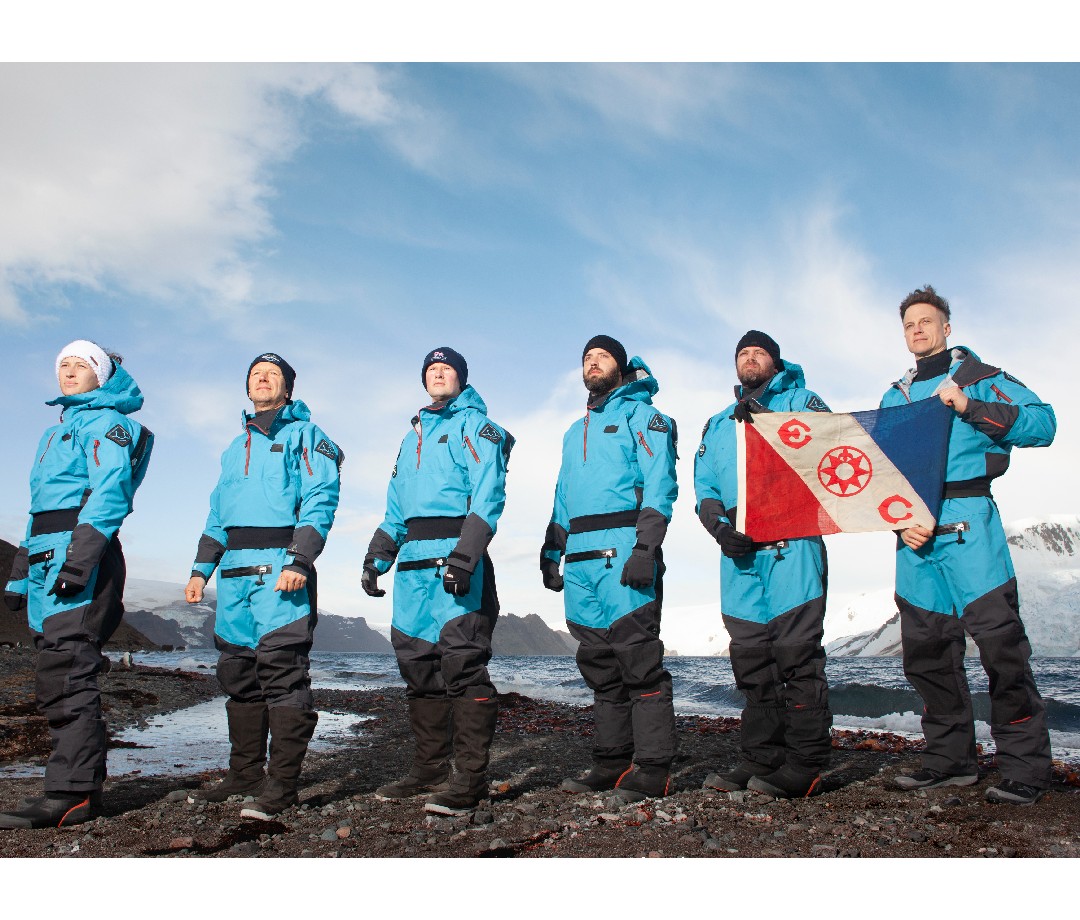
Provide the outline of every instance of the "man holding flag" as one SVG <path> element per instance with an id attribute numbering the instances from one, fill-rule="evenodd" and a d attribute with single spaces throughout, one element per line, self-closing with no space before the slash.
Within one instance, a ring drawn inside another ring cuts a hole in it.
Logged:
<path id="1" fill-rule="evenodd" d="M 820 537 L 794 533 L 774 535 L 804 538 L 758 541 L 735 527 L 741 472 L 736 427 L 753 423 L 753 413 L 829 412 L 826 404 L 813 392 L 805 388 L 801 366 L 781 359 L 778 344 L 767 334 L 751 329 L 739 342 L 734 356 L 739 384 L 735 389 L 736 403 L 709 419 L 694 463 L 698 518 L 721 547 L 721 605 L 724 624 L 731 637 L 730 658 L 737 685 L 747 698 L 741 725 L 742 761 L 729 772 L 709 774 L 704 786 L 722 790 L 752 789 L 783 798 L 805 797 L 820 792 L 820 771 L 830 762 L 831 724 L 822 640 L 827 578 L 826 550 Z M 807 437 L 800 430 L 791 437 L 798 444 Z"/>
<path id="2" fill-rule="evenodd" d="M 987 791 L 988 801 L 1027 805 L 1044 795 L 1051 778 L 1051 752 L 1044 708 L 1029 665 L 1031 650 L 1020 616 L 1016 580 L 999 514 L 991 495 L 991 481 L 1006 472 L 1012 447 L 1049 446 L 1057 429 L 1053 409 L 1008 373 L 983 363 L 967 347 L 948 348 L 950 307 L 929 285 L 908 295 L 899 306 L 906 343 L 917 362 L 882 398 L 883 408 L 937 399 L 952 410 L 946 475 L 936 527 L 908 526 L 899 532 L 896 561 L 896 601 L 900 611 L 905 673 L 925 701 L 922 725 L 926 741 L 921 770 L 896 780 L 903 790 L 976 783 L 978 774 L 972 706 L 964 669 L 965 632 L 974 639 L 989 679 L 991 725 L 1002 782 Z"/>

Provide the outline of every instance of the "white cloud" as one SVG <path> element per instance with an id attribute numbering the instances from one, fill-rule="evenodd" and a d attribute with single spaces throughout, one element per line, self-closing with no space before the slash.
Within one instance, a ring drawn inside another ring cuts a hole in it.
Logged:
<path id="1" fill-rule="evenodd" d="M 5 142 L 0 148 L 0 253 L 0 319 L 28 320 L 17 291 L 43 284 L 71 283 L 92 287 L 115 286 L 165 301 L 182 292 L 220 307 L 244 305 L 253 291 L 253 258 L 275 233 L 268 205 L 272 197 L 271 169 L 292 155 L 304 138 L 290 100 L 320 94 L 350 121 L 369 128 L 392 129 L 399 110 L 372 67 L 105 65 L 11 65 L 0 68 L 0 115 L 5 125 Z"/>

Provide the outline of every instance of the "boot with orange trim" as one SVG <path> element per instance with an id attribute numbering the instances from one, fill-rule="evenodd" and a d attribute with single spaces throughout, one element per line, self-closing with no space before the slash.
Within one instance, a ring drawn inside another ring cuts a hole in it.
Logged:
<path id="1" fill-rule="evenodd" d="M 65 827 L 85 823 L 101 814 L 101 791 L 88 792 L 51 792 L 40 798 L 27 799 L 22 807 L 15 811 L 0 813 L 0 829 L 32 829 Z"/>
<path id="2" fill-rule="evenodd" d="M 579 779 L 566 778 L 559 787 L 560 791 L 575 793 L 596 793 L 616 788 L 620 780 L 632 767 L 631 754 L 621 756 L 605 757 L 594 755 L 593 764 L 589 771 Z"/>
<path id="3" fill-rule="evenodd" d="M 789 799 L 809 797 L 819 794 L 822 790 L 820 773 L 803 769 L 786 763 L 776 771 L 765 776 L 757 776 L 750 778 L 747 784 L 747 789 L 779 798 Z"/>
<path id="4" fill-rule="evenodd" d="M 629 803 L 638 802 L 648 798 L 657 798 L 666 796 L 670 788 L 669 764 L 658 765 L 635 763 L 631 769 L 621 777 L 615 789 L 615 795 L 623 801 Z"/>

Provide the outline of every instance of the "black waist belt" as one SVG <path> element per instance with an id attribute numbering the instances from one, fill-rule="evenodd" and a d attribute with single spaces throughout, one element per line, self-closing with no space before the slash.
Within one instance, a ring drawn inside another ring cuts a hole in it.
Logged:
<path id="1" fill-rule="evenodd" d="M 79 509 L 74 508 L 41 512 L 33 515 L 30 537 L 74 530 L 78 523 Z"/>
<path id="2" fill-rule="evenodd" d="M 762 543 L 755 542 L 752 546 L 752 551 L 754 552 L 787 548 L 789 544 L 789 540 L 783 539 L 770 542 Z"/>
<path id="3" fill-rule="evenodd" d="M 639 516 L 639 510 L 629 510 L 624 511 L 582 516 L 573 518 L 569 522 L 568 534 L 576 534 L 625 527 L 635 527 Z"/>
<path id="4" fill-rule="evenodd" d="M 571 553 L 565 556 L 564 561 L 568 564 L 583 561 L 599 559 L 603 558 L 607 560 L 605 568 L 612 568 L 611 559 L 617 557 L 617 550 L 613 548 L 604 549 Z"/>
<path id="5" fill-rule="evenodd" d="M 32 566 L 44 562 L 46 562 L 54 558 L 54 550 L 50 549 L 29 556 L 28 561 L 28 565 Z"/>
<path id="6" fill-rule="evenodd" d="M 405 541 L 444 539 L 460 537 L 465 517 L 425 517 L 423 518 L 412 518 L 406 521 L 407 529 Z M 403 567 L 399 564 L 399 570 Z"/>
<path id="7" fill-rule="evenodd" d="M 448 563 L 446 558 L 441 557 L 439 558 L 432 558 L 398 563 L 398 571 L 408 571 L 442 567 Z"/>
<path id="8" fill-rule="evenodd" d="M 943 483 L 942 499 L 973 497 L 992 497 L 991 486 L 991 480 L 984 477 L 961 481 L 947 482 Z"/>
<path id="9" fill-rule="evenodd" d="M 232 578 L 254 576 L 259 576 L 258 584 L 263 584 L 263 575 L 271 574 L 273 571 L 273 566 L 269 564 L 259 565 L 226 569 L 222 570 L 220 574 L 222 578 Z"/>
<path id="10" fill-rule="evenodd" d="M 291 544 L 294 532 L 294 527 L 236 527 L 227 529 L 227 550 L 286 548 Z"/>
<path id="11" fill-rule="evenodd" d="M 957 543 L 965 543 L 963 533 L 971 530 L 970 522 L 964 521 L 938 526 L 934 528 L 934 536 L 941 536 L 956 533 L 958 537 Z"/>

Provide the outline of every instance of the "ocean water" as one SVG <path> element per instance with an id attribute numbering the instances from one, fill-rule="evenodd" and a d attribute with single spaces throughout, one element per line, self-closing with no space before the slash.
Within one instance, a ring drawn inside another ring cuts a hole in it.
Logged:
<path id="1" fill-rule="evenodd" d="M 228 749 L 224 697 L 176 713 L 152 717 L 145 725 L 125 731 L 119 739 L 139 746 L 109 752 L 109 775 L 166 775 L 222 768 L 227 765 Z M 907 683 L 899 658 L 833 658 L 826 664 L 835 728 L 893 732 L 910 737 L 920 737 L 921 700 Z M 591 694 L 582 681 L 573 658 L 498 656 L 488 666 L 498 690 L 577 705 L 591 704 Z M 665 662 L 673 677 L 677 713 L 737 717 L 744 706 L 727 658 L 673 657 Z M 1035 658 L 1031 665 L 1046 704 L 1054 757 L 1080 764 L 1080 658 Z M 315 688 L 341 690 L 396 688 L 403 686 L 393 655 L 314 653 L 312 657 L 312 681 Z M 340 744 L 364 744 L 364 716 L 322 710 L 312 750 Z M 212 649 L 137 654 L 134 659 L 140 664 L 212 673 L 218 656 Z M 968 660 L 968 677 L 974 699 L 977 737 L 987 750 L 994 750 L 988 723 L 987 679 L 977 660 Z M 0 776 L 41 775 L 41 766 L 12 764 L 0 769 Z"/>

